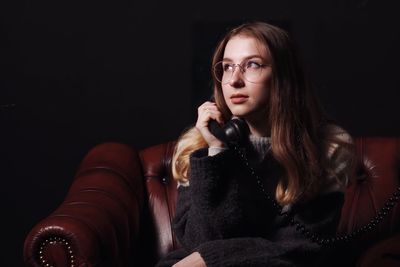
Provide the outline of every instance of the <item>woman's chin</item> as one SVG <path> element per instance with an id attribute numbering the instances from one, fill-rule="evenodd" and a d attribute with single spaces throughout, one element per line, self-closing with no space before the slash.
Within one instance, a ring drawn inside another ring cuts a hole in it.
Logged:
<path id="1" fill-rule="evenodd" d="M 243 108 L 235 107 L 237 108 L 232 108 L 231 111 L 233 117 L 239 117 L 244 119 L 247 120 L 253 121 L 254 119 L 261 118 L 265 117 L 267 113 L 265 110 L 259 110 L 253 109 Z"/>
<path id="2" fill-rule="evenodd" d="M 250 114 L 251 114 L 251 110 L 249 110 L 246 108 L 234 107 L 236 108 L 231 109 L 231 111 L 232 115 L 237 117 L 244 118 Z"/>

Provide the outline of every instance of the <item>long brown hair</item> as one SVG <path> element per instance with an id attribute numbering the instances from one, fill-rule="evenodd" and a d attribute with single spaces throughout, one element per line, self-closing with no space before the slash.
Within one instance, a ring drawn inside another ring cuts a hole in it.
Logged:
<path id="1" fill-rule="evenodd" d="M 313 196 L 318 190 L 322 182 L 320 178 L 324 176 L 329 168 L 324 152 L 323 137 L 323 130 L 326 124 L 326 117 L 316 97 L 307 81 L 297 58 L 294 45 L 285 31 L 275 26 L 262 22 L 254 22 L 241 25 L 228 32 L 218 44 L 213 55 L 212 66 L 222 60 L 226 44 L 234 36 L 243 35 L 252 37 L 269 49 L 272 61 L 272 80 L 269 89 L 268 117 L 265 123 L 270 126 L 271 132 L 272 155 L 282 167 L 284 173 L 276 189 L 276 198 L 279 203 L 286 204 L 299 200 L 305 200 Z M 175 151 L 173 159 L 173 173 L 175 178 L 182 181 L 188 181 L 187 172 L 190 153 L 199 148 L 208 146 L 197 130 L 192 128 L 181 136 Z M 224 100 L 221 84 L 213 75 L 215 101 L 225 120 L 229 120 L 232 115 Z"/>

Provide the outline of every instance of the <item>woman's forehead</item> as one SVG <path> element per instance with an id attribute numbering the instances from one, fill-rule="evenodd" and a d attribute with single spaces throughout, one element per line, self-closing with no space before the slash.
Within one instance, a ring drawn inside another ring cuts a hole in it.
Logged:
<path id="1" fill-rule="evenodd" d="M 257 56 L 267 60 L 269 59 L 269 51 L 268 47 L 257 39 L 251 36 L 247 35 L 236 35 L 231 38 L 227 43 L 225 47 L 223 58 L 231 60 L 235 62 L 241 61 L 252 56 Z"/>

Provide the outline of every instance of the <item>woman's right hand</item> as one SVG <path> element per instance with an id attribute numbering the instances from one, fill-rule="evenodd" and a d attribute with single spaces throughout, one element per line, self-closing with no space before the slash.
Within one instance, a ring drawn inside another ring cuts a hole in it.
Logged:
<path id="1" fill-rule="evenodd" d="M 208 101 L 200 105 L 198 109 L 198 118 L 195 126 L 200 132 L 207 143 L 208 143 L 209 147 L 224 147 L 224 143 L 218 139 L 209 131 L 208 124 L 211 119 L 215 120 L 221 125 L 225 124 L 224 123 L 222 119 L 222 115 L 220 111 L 218 109 L 215 103 Z"/>

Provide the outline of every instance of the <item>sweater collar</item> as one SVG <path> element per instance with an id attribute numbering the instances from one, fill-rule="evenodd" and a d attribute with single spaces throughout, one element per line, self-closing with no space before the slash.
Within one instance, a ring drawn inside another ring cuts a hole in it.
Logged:
<path id="1" fill-rule="evenodd" d="M 251 153 L 252 155 L 256 160 L 258 162 L 262 161 L 271 148 L 271 137 L 260 137 L 252 135 L 249 135 L 249 145 L 253 153 Z"/>

